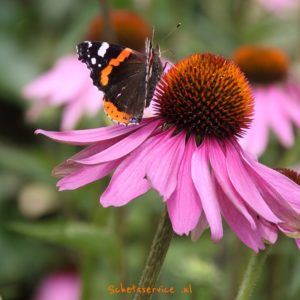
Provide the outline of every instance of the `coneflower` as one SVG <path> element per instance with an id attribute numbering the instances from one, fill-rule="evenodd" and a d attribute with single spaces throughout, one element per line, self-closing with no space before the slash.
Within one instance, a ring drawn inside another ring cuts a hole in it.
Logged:
<path id="1" fill-rule="evenodd" d="M 294 215 L 293 223 L 300 217 L 300 187 L 284 175 L 259 163 L 247 155 L 236 141 L 250 125 L 253 111 L 253 102 L 251 90 L 245 77 L 236 64 L 219 56 L 211 54 L 194 54 L 179 62 L 164 75 L 157 87 L 154 102 L 156 113 L 155 117 L 144 119 L 139 126 L 126 127 L 119 125 L 102 128 L 64 132 L 49 132 L 41 130 L 36 131 L 57 141 L 69 144 L 87 146 L 83 150 L 63 163 L 54 170 L 54 175 L 63 177 L 58 183 L 59 190 L 69 190 L 78 188 L 114 172 L 110 182 L 100 199 L 102 206 L 122 206 L 153 188 L 159 192 L 166 204 L 173 229 L 179 235 L 188 234 L 193 230 L 195 238 L 206 226 L 210 228 L 212 239 L 216 241 L 221 239 L 223 235 L 222 216 L 241 240 L 256 252 L 264 248 L 264 242 L 275 243 L 279 226 L 294 226 L 289 221 L 288 215 Z"/>
<path id="2" fill-rule="evenodd" d="M 267 146 L 269 138 L 269 131 L 272 130 L 282 145 L 288 148 L 294 144 L 294 139 L 293 124 L 300 129 L 300 88 L 293 79 L 290 73 L 290 65 L 289 60 L 286 54 L 280 50 L 276 48 L 260 46 L 244 46 L 235 50 L 232 57 L 246 75 L 252 85 L 255 103 L 255 111 L 253 123 L 245 136 L 241 141 L 243 147 L 255 155 L 261 155 L 265 150 Z"/>

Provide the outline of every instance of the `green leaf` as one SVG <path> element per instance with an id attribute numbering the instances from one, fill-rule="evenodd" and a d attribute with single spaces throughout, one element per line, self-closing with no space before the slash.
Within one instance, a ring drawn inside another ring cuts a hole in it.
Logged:
<path id="1" fill-rule="evenodd" d="M 113 257 L 116 255 L 118 247 L 116 239 L 113 233 L 106 229 L 88 223 L 73 221 L 71 222 L 56 220 L 49 222 L 36 222 L 32 223 L 22 222 L 11 222 L 6 224 L 9 229 L 24 235 L 30 236 L 30 237 L 54 243 L 58 245 L 70 247 L 77 250 L 93 254 L 104 254 Z"/>
<path id="2" fill-rule="evenodd" d="M 0 143 L 0 167 L 22 176 L 30 179 L 34 179 L 39 181 L 44 180 L 42 181 L 48 182 L 53 181 L 49 173 L 49 170 L 45 166 L 44 162 L 33 154 L 29 153 L 29 151 L 25 152 L 24 149 L 17 149 L 16 147 L 8 146 Z"/>

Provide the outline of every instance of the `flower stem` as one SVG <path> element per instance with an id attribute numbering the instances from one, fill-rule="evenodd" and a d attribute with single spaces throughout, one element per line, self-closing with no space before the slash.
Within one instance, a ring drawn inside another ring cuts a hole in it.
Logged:
<path id="1" fill-rule="evenodd" d="M 257 254 L 253 253 L 248 264 L 247 268 L 245 273 L 241 284 L 239 290 L 236 300 L 245 300 L 249 299 L 259 277 L 263 266 L 266 259 L 272 248 L 272 246 L 268 246 L 265 251 L 262 251 Z"/>
<path id="2" fill-rule="evenodd" d="M 158 277 L 161 269 L 169 247 L 171 240 L 173 236 L 173 231 L 171 223 L 168 214 L 167 209 L 165 208 L 160 219 L 159 224 L 154 237 L 151 247 L 150 252 L 145 265 L 142 276 L 139 283 L 139 288 L 143 288 L 154 287 Z M 151 299 L 151 294 L 143 294 L 137 292 L 135 295 L 133 300 L 142 300 Z"/>

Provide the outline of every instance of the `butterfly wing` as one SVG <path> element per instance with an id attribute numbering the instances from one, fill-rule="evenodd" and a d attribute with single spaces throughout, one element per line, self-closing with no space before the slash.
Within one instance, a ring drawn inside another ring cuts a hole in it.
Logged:
<path id="1" fill-rule="evenodd" d="M 105 103 L 104 108 L 109 116 L 114 120 L 121 123 L 138 123 L 142 116 L 145 105 L 145 96 L 146 92 L 145 88 L 146 66 L 146 56 L 129 48 L 117 45 L 109 44 L 105 42 L 93 42 L 87 41 L 77 45 L 77 51 L 79 56 L 79 60 L 86 64 L 91 71 L 90 75 L 95 86 L 105 93 L 104 99 Z"/>

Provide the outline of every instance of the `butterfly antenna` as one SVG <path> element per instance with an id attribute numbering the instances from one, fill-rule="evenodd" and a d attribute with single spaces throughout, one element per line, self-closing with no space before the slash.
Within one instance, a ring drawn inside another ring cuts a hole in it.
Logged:
<path id="1" fill-rule="evenodd" d="M 181 27 L 182 23 L 180 21 L 176 26 L 176 27 L 171 30 L 164 38 L 164 40 L 165 40 L 171 37 L 177 29 Z"/>
<path id="2" fill-rule="evenodd" d="M 173 30 L 172 30 L 165 36 L 164 40 L 165 40 L 171 37 L 174 33 L 182 24 L 180 21 Z M 161 54 L 168 52 L 170 52 L 173 57 L 173 58 L 177 58 L 176 57 L 175 53 L 170 49 L 168 47 L 167 49 L 161 50 Z"/>

